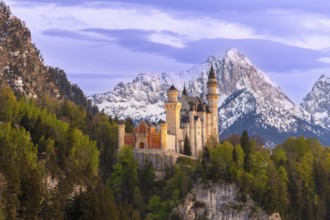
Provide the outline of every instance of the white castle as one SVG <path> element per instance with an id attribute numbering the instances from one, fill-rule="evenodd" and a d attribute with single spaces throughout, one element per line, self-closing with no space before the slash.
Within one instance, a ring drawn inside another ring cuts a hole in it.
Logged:
<path id="1" fill-rule="evenodd" d="M 197 157 L 206 145 L 207 141 L 213 138 L 217 142 L 219 142 L 218 121 L 218 85 L 213 68 L 211 65 L 211 68 L 207 84 L 208 89 L 207 100 L 207 104 L 197 97 L 188 96 L 185 86 L 180 101 L 178 100 L 179 92 L 173 85 L 167 90 L 168 101 L 164 104 L 166 112 L 166 122 L 161 122 L 157 125 L 152 125 L 145 121 L 141 121 L 138 126 L 135 127 L 133 133 L 125 133 L 125 124 L 119 124 L 118 143 L 118 148 L 121 148 L 124 144 L 129 145 L 135 148 L 154 149 L 179 153 L 183 152 L 184 142 L 187 135 L 190 144 L 192 156 Z"/>

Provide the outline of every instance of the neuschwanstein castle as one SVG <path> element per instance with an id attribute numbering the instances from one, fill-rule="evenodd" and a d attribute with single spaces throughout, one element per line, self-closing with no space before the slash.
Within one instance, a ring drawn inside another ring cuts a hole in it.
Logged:
<path id="1" fill-rule="evenodd" d="M 208 104 L 205 103 L 200 99 L 196 97 L 188 96 L 185 86 L 180 101 L 178 99 L 179 91 L 172 85 L 167 91 L 168 100 L 164 104 L 166 112 L 166 121 L 158 124 L 160 125 L 152 125 L 142 120 L 134 129 L 133 133 L 125 133 L 125 124 L 119 124 L 118 143 L 119 148 L 126 144 L 135 147 L 133 148 L 153 149 L 157 149 L 166 151 L 179 153 L 183 151 L 184 141 L 185 137 L 188 137 L 190 144 L 192 156 L 197 157 L 210 138 L 213 138 L 219 142 L 218 122 L 218 113 L 217 109 L 218 103 L 218 85 L 213 68 L 211 66 L 207 84 L 208 89 L 207 100 Z"/>

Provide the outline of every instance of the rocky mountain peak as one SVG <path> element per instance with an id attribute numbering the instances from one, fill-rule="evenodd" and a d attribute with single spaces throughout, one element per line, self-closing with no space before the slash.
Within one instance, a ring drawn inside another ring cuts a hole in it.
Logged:
<path id="1" fill-rule="evenodd" d="M 57 68 L 47 67 L 38 48 L 32 43 L 30 30 L 26 27 L 25 23 L 18 18 L 12 15 L 8 6 L 2 1 L 0 1 L 0 85 L 7 85 L 13 90 L 16 95 L 21 96 L 36 97 L 49 96 L 60 100 L 69 99 L 81 105 L 87 105 L 87 101 L 81 89 L 76 85 L 72 85 L 68 80 L 64 71 Z"/>
<path id="2" fill-rule="evenodd" d="M 311 114 L 313 114 L 313 119 L 316 124 L 319 124 L 327 127 L 330 128 L 330 75 L 327 75 L 323 74 L 314 84 L 312 88 L 311 92 L 309 92 L 303 100 L 301 107 Z"/>
<path id="3" fill-rule="evenodd" d="M 241 53 L 240 53 L 238 49 L 234 48 L 231 48 L 226 51 L 224 58 L 226 61 L 230 61 L 234 63 L 238 63 L 242 65 L 242 64 L 248 66 L 253 66 L 252 62 L 245 56 Z"/>
<path id="4" fill-rule="evenodd" d="M 217 58 L 214 56 L 209 56 L 204 63 L 213 63 L 217 61 Z"/>

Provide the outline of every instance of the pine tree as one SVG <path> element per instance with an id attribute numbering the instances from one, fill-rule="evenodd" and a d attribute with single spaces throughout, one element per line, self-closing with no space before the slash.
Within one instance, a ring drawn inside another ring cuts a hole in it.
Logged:
<path id="1" fill-rule="evenodd" d="M 191 156 L 191 148 L 187 134 L 186 134 L 184 142 L 184 152 L 182 152 L 186 155 Z"/>
<path id="2" fill-rule="evenodd" d="M 245 129 L 242 134 L 241 141 L 241 146 L 244 152 L 244 167 L 245 171 L 249 172 L 250 170 L 250 160 L 251 146 L 249 138 L 248 133 Z"/>
<path id="3" fill-rule="evenodd" d="M 237 166 L 238 161 L 238 157 L 236 149 L 236 146 L 234 146 L 233 149 L 233 157 L 232 155 L 233 159 L 233 161 Z"/>

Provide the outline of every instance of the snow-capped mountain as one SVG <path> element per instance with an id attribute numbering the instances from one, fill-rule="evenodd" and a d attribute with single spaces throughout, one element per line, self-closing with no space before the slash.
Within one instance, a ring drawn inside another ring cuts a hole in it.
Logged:
<path id="1" fill-rule="evenodd" d="M 181 91 L 185 82 L 189 95 L 197 96 L 205 100 L 207 89 L 207 84 L 208 74 L 212 64 L 215 71 L 219 86 L 219 130 L 223 138 L 233 133 L 241 134 L 244 129 L 247 129 L 251 135 L 257 135 L 262 137 L 270 144 L 279 143 L 291 136 L 295 136 L 318 137 L 321 142 L 325 144 L 330 144 L 329 133 L 329 129 L 322 124 L 315 124 L 313 119 L 312 112 L 306 110 L 294 104 L 281 90 L 277 85 L 273 82 L 261 71 L 256 68 L 247 57 L 243 55 L 236 49 L 229 49 L 223 57 L 209 57 L 203 64 L 194 67 L 180 74 L 168 74 L 142 73 L 130 83 L 125 84 L 121 83 L 116 86 L 113 91 L 101 94 L 96 94 L 90 97 L 94 103 L 102 110 L 111 115 L 116 115 L 123 118 L 128 116 L 135 119 L 146 118 L 157 120 L 159 118 L 164 118 L 164 111 L 163 104 L 166 99 L 166 92 L 172 83 Z"/>
<path id="2" fill-rule="evenodd" d="M 130 117 L 133 119 L 147 118 L 156 117 L 153 119 L 164 119 L 164 102 L 166 99 L 166 90 L 173 84 L 180 89 L 182 88 L 185 80 L 182 74 L 170 74 L 164 73 L 160 75 L 153 73 L 141 73 L 131 82 L 126 84 L 120 83 L 115 87 L 113 91 L 101 94 L 96 94 L 90 97 L 95 105 L 97 105 L 100 110 L 104 110 L 107 114 L 116 115 L 120 118 Z"/>
<path id="3" fill-rule="evenodd" d="M 329 129 L 313 123 L 311 114 L 293 103 L 281 90 L 278 86 L 269 79 L 263 72 L 259 70 L 243 55 L 236 50 L 228 50 L 223 58 L 213 63 L 217 70 L 220 94 L 223 97 L 219 104 L 219 108 L 220 130 L 223 137 L 233 133 L 241 133 L 244 129 L 248 130 L 250 134 L 260 136 L 266 140 L 269 144 L 282 142 L 287 138 L 291 136 L 295 136 L 318 137 L 322 143 L 329 144 L 330 140 L 327 136 L 329 133 Z"/>
<path id="4" fill-rule="evenodd" d="M 320 125 L 324 127 L 330 128 L 330 76 L 328 75 L 322 75 L 315 83 L 312 89 L 312 91 L 307 94 L 302 103 L 301 106 L 304 109 L 308 112 L 312 114 L 312 119 L 314 123 Z"/>

